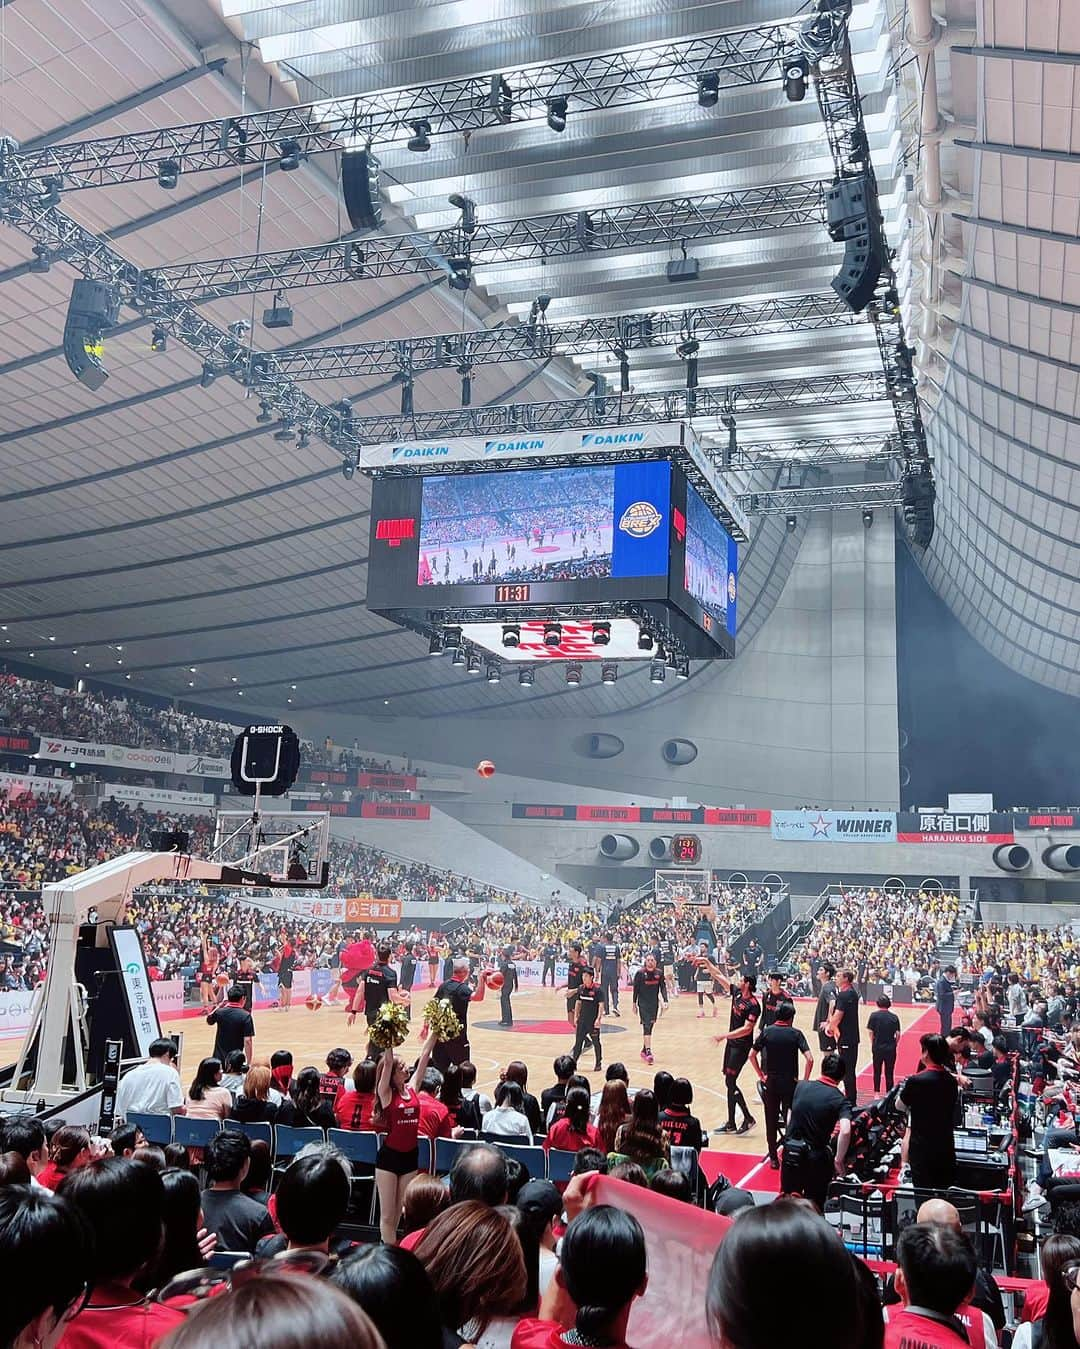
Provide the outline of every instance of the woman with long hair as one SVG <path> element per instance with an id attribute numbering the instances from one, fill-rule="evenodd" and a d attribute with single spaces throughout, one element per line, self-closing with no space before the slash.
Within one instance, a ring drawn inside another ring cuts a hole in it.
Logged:
<path id="1" fill-rule="evenodd" d="M 402 1212 L 405 1190 L 418 1169 L 418 1137 L 420 1110 L 418 1094 L 436 1039 L 434 1032 L 428 1036 L 411 1076 L 403 1060 L 388 1046 L 379 1061 L 376 1083 L 378 1107 L 375 1125 L 385 1136 L 376 1158 L 375 1177 L 380 1207 L 380 1234 L 385 1245 L 396 1245 L 398 1221 Z"/>
<path id="2" fill-rule="evenodd" d="M 1066 1234 L 1054 1234 L 1045 1241 L 1041 1251 L 1042 1289 L 1033 1289 L 1025 1303 L 1024 1314 L 1028 1317 L 1033 1309 L 1037 1313 L 1018 1327 L 1012 1341 L 1012 1349 L 1074 1349 L 1077 1341 L 1072 1329 L 1071 1293 L 1063 1277 L 1068 1270 L 1080 1268 L 1080 1238 Z M 1045 1297 L 1036 1296 L 1045 1290 Z"/>
<path id="3" fill-rule="evenodd" d="M 563 1116 L 553 1124 L 543 1142 L 544 1151 L 552 1149 L 577 1152 L 583 1147 L 601 1147 L 601 1135 L 597 1127 L 590 1123 L 590 1095 L 582 1088 L 572 1088 L 566 1093 Z"/>
<path id="4" fill-rule="evenodd" d="M 192 1118 L 224 1120 L 229 1114 L 232 1107 L 232 1096 L 228 1089 L 221 1084 L 223 1073 L 221 1061 L 213 1057 L 201 1059 L 185 1100 L 185 1115 Z"/>
<path id="5" fill-rule="evenodd" d="M 340 1093 L 334 1103 L 333 1111 L 337 1127 L 354 1131 L 372 1131 L 373 1119 L 377 1106 L 375 1091 L 377 1066 L 374 1060 L 366 1058 L 356 1064 L 352 1077 L 352 1087 Z"/>
<path id="6" fill-rule="evenodd" d="M 532 1131 L 527 1117 L 524 1112 L 524 1094 L 519 1084 L 509 1081 L 502 1081 L 496 1088 L 494 1096 L 494 1108 L 482 1116 L 482 1137 L 493 1137 L 515 1141 L 527 1145 L 532 1143 Z"/>
<path id="7" fill-rule="evenodd" d="M 163 1241 L 157 1260 L 136 1283 L 144 1290 L 161 1288 L 178 1274 L 204 1266 L 206 1262 L 202 1241 L 209 1245 L 202 1222 L 200 1189 L 197 1178 L 191 1172 L 177 1168 L 168 1168 L 160 1173 L 164 1192 L 164 1204 L 162 1213 Z"/>
<path id="8" fill-rule="evenodd" d="M 459 1065 L 451 1063 L 447 1066 L 443 1073 L 443 1082 L 439 1092 L 439 1101 L 449 1110 L 451 1126 L 456 1128 L 464 1123 L 459 1117 L 465 1103 L 462 1093 L 461 1071 Z"/>
<path id="9" fill-rule="evenodd" d="M 217 986 L 217 977 L 221 960 L 220 950 L 217 946 L 208 943 L 205 936 L 202 940 L 202 962 L 199 973 L 200 995 L 203 1008 L 209 1008 L 216 1002 Z"/>
<path id="10" fill-rule="evenodd" d="M 369 1245 L 359 1248 L 341 1261 L 331 1274 L 331 1282 L 344 1291 L 367 1315 L 381 1334 L 387 1349 L 443 1349 L 444 1337 L 435 1294 L 423 1265 L 412 1253 L 390 1246 Z"/>
<path id="11" fill-rule="evenodd" d="M 434 1219 L 414 1248 L 433 1285 L 443 1327 L 474 1342 L 482 1336 L 493 1318 L 511 1314 L 519 1307 L 528 1285 L 522 1246 L 513 1227 L 503 1214 L 474 1199 L 454 1205 Z"/>
<path id="12" fill-rule="evenodd" d="M 623 1160 L 634 1162 L 641 1167 L 650 1181 L 657 1171 L 670 1165 L 670 1151 L 667 1139 L 659 1123 L 659 1114 L 655 1094 L 651 1091 L 643 1090 L 636 1093 L 631 1104 L 631 1117 L 618 1131 L 612 1156 L 616 1163 Z"/>
<path id="13" fill-rule="evenodd" d="M 89 1131 L 82 1126 L 63 1125 L 53 1135 L 49 1142 L 49 1159 L 38 1175 L 37 1180 L 45 1188 L 55 1191 L 65 1176 L 89 1163 L 93 1158 Z"/>
<path id="14" fill-rule="evenodd" d="M 320 1093 L 321 1076 L 317 1068 L 310 1066 L 302 1069 L 291 1082 L 290 1091 L 294 1113 L 291 1123 L 298 1127 L 311 1127 L 326 1129 L 335 1127 L 336 1121 L 333 1107 Z"/>
<path id="15" fill-rule="evenodd" d="M 902 1159 L 911 1166 L 911 1182 L 917 1189 L 945 1189 L 953 1184 L 956 1164 L 953 1125 L 958 1095 L 958 1085 L 953 1073 L 954 1059 L 946 1038 L 938 1034 L 923 1034 L 920 1039 L 922 1071 L 909 1076 L 900 1090 L 899 1101 L 908 1111 L 909 1120 L 902 1147 Z"/>
<path id="16" fill-rule="evenodd" d="M 596 1124 L 601 1140 L 598 1145 L 606 1153 L 615 1151 L 615 1139 L 619 1130 L 630 1118 L 630 1104 L 626 1084 L 619 1079 L 614 1079 L 605 1083 L 601 1095 Z"/>

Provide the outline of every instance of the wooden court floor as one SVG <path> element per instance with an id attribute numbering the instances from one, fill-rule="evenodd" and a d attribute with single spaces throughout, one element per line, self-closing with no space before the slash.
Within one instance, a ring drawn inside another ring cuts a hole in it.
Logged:
<path id="1" fill-rule="evenodd" d="M 620 998 L 622 1017 L 606 1017 L 602 1028 L 603 1062 L 624 1061 L 633 1087 L 651 1086 L 653 1074 L 660 1068 L 691 1079 L 695 1090 L 694 1112 L 710 1131 L 725 1120 L 725 1098 L 722 1074 L 723 1046 L 714 1045 L 711 1036 L 727 1028 L 728 1007 L 719 996 L 715 1020 L 706 1000 L 706 1019 L 698 1019 L 696 995 L 683 995 L 673 1000 L 653 1031 L 654 1066 L 642 1063 L 640 1030 L 627 993 Z M 554 1081 L 552 1059 L 571 1050 L 574 1038 L 565 1017 L 565 995 L 547 990 L 520 990 L 513 999 L 515 1029 L 498 1029 L 499 1001 L 491 994 L 470 1009 L 470 1040 L 480 1088 L 490 1094 L 499 1079 L 499 1068 L 514 1058 L 523 1061 L 529 1068 L 529 1090 L 536 1096 Z M 340 1045 L 361 1056 L 366 1045 L 362 1017 L 349 1029 L 342 1008 L 326 1006 L 312 1013 L 301 1004 L 285 1012 L 269 1009 L 255 1012 L 255 1057 L 266 1061 L 275 1049 L 291 1049 L 296 1071 L 310 1064 L 322 1067 L 327 1050 Z M 182 1075 L 186 1087 L 200 1058 L 211 1052 L 215 1031 L 199 1016 L 187 1016 L 167 1021 L 162 1029 L 184 1031 Z M 723 1150 L 760 1155 L 764 1149 L 764 1134 L 752 1070 L 747 1065 L 739 1082 L 759 1124 L 748 1135 L 724 1137 Z M 798 1001 L 796 1023 L 806 1034 L 815 1058 L 815 1076 L 821 1057 L 811 1026 L 814 1001 Z M 426 997 L 423 990 L 413 997 L 413 1030 L 402 1052 L 406 1058 L 418 1053 L 420 1017 Z M 905 1032 L 925 1012 L 925 1007 L 894 1007 Z M 603 1073 L 591 1073 L 592 1051 L 588 1048 L 581 1061 L 594 1091 L 602 1086 Z M 859 1068 L 870 1063 L 869 1043 L 864 1029 Z M 864 1027 L 873 1005 L 864 1007 L 860 1018 Z"/>

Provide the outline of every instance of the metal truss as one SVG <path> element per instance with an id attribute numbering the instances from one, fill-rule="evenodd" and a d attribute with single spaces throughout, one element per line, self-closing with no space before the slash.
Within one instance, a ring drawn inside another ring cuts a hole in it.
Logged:
<path id="1" fill-rule="evenodd" d="M 632 351 L 673 347 L 683 340 L 715 341 L 781 332 L 808 332 L 865 323 L 831 293 L 767 300 L 758 303 L 689 308 L 631 315 L 595 317 L 555 325 L 537 321 L 469 332 L 291 350 L 256 357 L 255 368 L 298 380 L 393 375 L 409 376 L 440 368 L 456 369 L 465 374 L 479 366 L 556 357 L 621 356 Z"/>
<path id="2" fill-rule="evenodd" d="M 428 235 L 409 233 L 160 267 L 148 270 L 155 282 L 167 284 L 177 296 L 200 301 L 257 291 L 351 282 L 359 280 L 526 262 L 545 262 L 617 249 L 662 246 L 702 239 L 819 224 L 824 220 L 824 186 L 814 180 L 577 212 L 555 213 L 515 220 L 479 224 L 468 236 L 457 226 Z"/>
<path id="3" fill-rule="evenodd" d="M 739 503 L 748 514 L 758 516 L 800 514 L 850 508 L 869 510 L 896 507 L 902 503 L 901 483 L 894 481 L 874 483 L 858 483 L 782 489 L 745 494 L 739 497 Z"/>
<path id="4" fill-rule="evenodd" d="M 755 444 L 739 445 L 729 461 L 732 469 L 743 470 L 787 468 L 792 471 L 853 465 L 887 465 L 895 462 L 898 452 L 897 438 L 886 436 L 825 437 Z"/>
<path id="5" fill-rule="evenodd" d="M 386 414 L 353 419 L 352 428 L 360 443 L 375 444 L 399 441 L 413 442 L 468 435 L 501 436 L 537 431 L 638 422 L 716 421 L 739 414 L 871 403 L 887 399 L 884 377 L 878 371 L 830 375 L 792 380 L 760 382 L 727 387 L 664 391 L 524 404 L 514 404 L 443 410 L 409 415 Z M 454 473 L 455 465 L 440 463 L 439 472 Z M 399 471 L 416 472 L 416 464 L 411 461 Z M 475 471 L 475 463 L 464 463 L 464 470 Z M 543 465 L 554 466 L 555 459 L 545 458 Z"/>
<path id="6" fill-rule="evenodd" d="M 0 156 L 0 180 L 55 179 L 62 189 L 88 188 L 156 178 L 160 163 L 173 160 L 183 174 L 279 160 L 286 142 L 302 157 L 352 146 L 393 144 L 411 136 L 413 123 L 428 122 L 430 135 L 467 132 L 545 119 L 551 98 L 566 98 L 568 118 L 593 110 L 634 106 L 697 96 L 699 76 L 716 77 L 718 91 L 777 81 L 786 28 L 772 25 L 504 71 L 501 75 L 488 75 L 279 109 L 249 115 L 51 146 L 23 153 L 9 143 Z"/>

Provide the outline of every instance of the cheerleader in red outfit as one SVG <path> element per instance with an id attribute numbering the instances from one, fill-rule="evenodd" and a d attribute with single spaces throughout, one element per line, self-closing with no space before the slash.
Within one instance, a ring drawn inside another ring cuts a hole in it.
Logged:
<path id="1" fill-rule="evenodd" d="M 383 1243 L 396 1246 L 398 1222 L 402 1211 L 405 1191 L 418 1169 L 418 1134 L 420 1118 L 420 1104 L 418 1094 L 436 1039 L 433 1033 L 428 1036 L 410 1078 L 405 1062 L 388 1047 L 380 1058 L 376 1081 L 377 1114 L 374 1123 L 385 1139 L 376 1157 L 375 1179 L 380 1203 L 380 1230 Z"/>

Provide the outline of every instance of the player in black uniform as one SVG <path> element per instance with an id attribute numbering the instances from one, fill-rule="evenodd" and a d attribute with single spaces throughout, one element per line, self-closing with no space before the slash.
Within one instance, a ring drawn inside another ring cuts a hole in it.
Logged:
<path id="1" fill-rule="evenodd" d="M 678 982 L 675 976 L 675 949 L 670 937 L 659 937 L 658 942 L 658 963 L 665 977 L 665 982 L 669 984 L 671 991 L 671 995 L 677 997 L 679 993 Z"/>
<path id="2" fill-rule="evenodd" d="M 605 935 L 598 957 L 596 971 L 599 981 L 605 1012 L 619 1018 L 619 982 L 621 970 L 621 952 L 610 930 Z"/>
<path id="3" fill-rule="evenodd" d="M 803 1032 L 792 1025 L 796 1011 L 792 1002 L 784 1000 L 776 1007 L 772 1024 L 766 1025 L 757 1038 L 750 1055 L 751 1066 L 763 1085 L 763 1099 L 767 1142 L 770 1165 L 773 1170 L 779 1170 L 778 1131 L 782 1120 L 786 1121 L 798 1079 L 798 1053 L 804 1056 L 803 1079 L 808 1079 L 813 1065 L 813 1058 Z M 763 1065 L 759 1060 L 759 1053 L 765 1057 Z"/>
<path id="4" fill-rule="evenodd" d="M 575 1019 L 576 1033 L 574 1046 L 570 1054 L 576 1063 L 586 1043 L 591 1041 L 595 1052 L 594 1072 L 602 1068 L 600 1032 L 603 1008 L 600 990 L 596 987 L 594 973 L 591 967 L 585 965 L 575 1001 Z"/>
<path id="5" fill-rule="evenodd" d="M 388 1001 L 403 1004 L 408 1004 L 408 996 L 400 991 L 396 972 L 389 963 L 393 949 L 387 944 L 382 944 L 377 948 L 376 963 L 363 972 L 359 985 L 350 1007 L 346 1023 L 351 1026 L 361 1005 L 369 1028 L 373 1024 L 381 1007 Z M 378 1059 L 380 1051 L 369 1043 L 366 1057 Z"/>
<path id="6" fill-rule="evenodd" d="M 568 962 L 567 983 L 559 988 L 565 988 L 567 994 L 566 1001 L 567 1018 L 571 1026 L 575 1026 L 575 1007 L 577 995 L 581 985 L 583 970 L 591 967 L 584 958 L 581 943 L 572 943 L 569 948 Z"/>
<path id="7" fill-rule="evenodd" d="M 756 977 L 745 973 L 738 984 L 709 960 L 703 963 L 714 978 L 731 997 L 730 1031 L 713 1037 L 715 1044 L 725 1043 L 724 1070 L 727 1099 L 728 1119 L 719 1132 L 745 1134 L 755 1126 L 756 1121 L 749 1111 L 745 1098 L 738 1084 L 738 1077 L 748 1060 L 761 1010 L 760 1004 L 756 997 Z M 742 1110 L 743 1122 L 737 1126 L 735 1121 L 736 1107 Z"/>
<path id="8" fill-rule="evenodd" d="M 633 1003 L 641 1021 L 643 1034 L 642 1060 L 651 1065 L 654 1061 L 651 1046 L 652 1031 L 659 1014 L 659 1001 L 662 996 L 665 1006 L 669 1002 L 664 974 L 658 967 L 656 957 L 651 954 L 645 957 L 644 966 L 635 973 L 633 984 Z"/>
<path id="9" fill-rule="evenodd" d="M 780 974 L 774 971 L 768 974 L 767 978 L 768 986 L 762 998 L 762 1024 L 766 1027 L 772 1025 L 777 1019 L 778 1008 L 783 1003 L 789 1001 L 789 995 L 783 987 Z"/>

